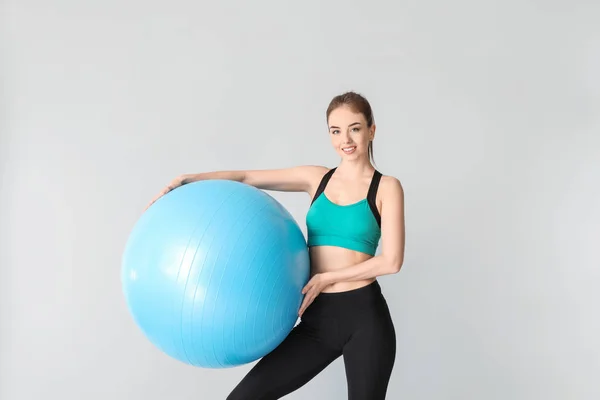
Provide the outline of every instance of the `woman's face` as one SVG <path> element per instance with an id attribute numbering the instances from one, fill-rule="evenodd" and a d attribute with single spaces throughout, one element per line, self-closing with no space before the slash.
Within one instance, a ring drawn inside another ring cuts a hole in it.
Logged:
<path id="1" fill-rule="evenodd" d="M 368 148 L 370 141 L 374 139 L 375 127 L 374 123 L 369 129 L 364 114 L 355 112 L 347 106 L 342 106 L 332 111 L 328 119 L 329 131 L 333 146 L 337 153 L 344 159 L 349 161 L 363 158 L 368 159 Z"/>

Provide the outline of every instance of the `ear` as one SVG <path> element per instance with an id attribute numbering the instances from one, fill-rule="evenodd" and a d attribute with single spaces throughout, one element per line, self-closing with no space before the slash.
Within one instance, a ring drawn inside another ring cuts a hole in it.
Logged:
<path id="1" fill-rule="evenodd" d="M 374 139 L 376 130 L 376 126 L 377 125 L 373 124 L 370 129 L 369 136 L 369 138 L 372 142 Z"/>

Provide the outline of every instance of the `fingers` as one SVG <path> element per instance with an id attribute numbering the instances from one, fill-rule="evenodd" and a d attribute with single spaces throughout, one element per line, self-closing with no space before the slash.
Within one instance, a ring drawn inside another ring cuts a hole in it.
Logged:
<path id="1" fill-rule="evenodd" d="M 146 206 L 146 210 L 161 197 L 165 195 L 176 188 L 183 185 L 183 182 L 181 178 L 176 178 L 160 191 L 158 195 L 151 200 L 150 203 Z"/>
<path id="2" fill-rule="evenodd" d="M 313 302 L 317 295 L 314 290 L 309 290 L 306 294 L 301 305 L 299 312 L 299 313 L 300 318 L 305 311 Z"/>
<path id="3" fill-rule="evenodd" d="M 168 193 L 174 189 L 170 184 L 169 186 L 165 187 L 158 195 L 154 197 L 146 207 L 145 210 L 146 210 L 160 198 Z"/>
<path id="4" fill-rule="evenodd" d="M 301 294 L 305 294 L 311 289 L 315 286 L 316 282 L 315 276 L 308 281 L 302 290 Z"/>
<path id="5" fill-rule="evenodd" d="M 298 314 L 301 317 L 305 310 L 308 304 L 308 298 L 309 297 L 305 296 L 300 307 Z"/>
<path id="6" fill-rule="evenodd" d="M 302 304 L 298 313 L 299 317 L 302 317 L 303 314 L 310 304 L 312 303 L 313 299 L 311 299 L 305 298 L 305 299 Z"/>

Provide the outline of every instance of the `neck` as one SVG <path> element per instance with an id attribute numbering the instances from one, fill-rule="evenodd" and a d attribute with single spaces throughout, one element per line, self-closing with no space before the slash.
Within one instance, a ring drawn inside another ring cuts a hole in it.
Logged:
<path id="1" fill-rule="evenodd" d="M 337 168 L 337 171 L 341 172 L 341 175 L 351 178 L 358 177 L 366 175 L 373 173 L 375 169 L 369 160 L 361 158 L 353 161 L 349 161 L 342 159 L 340 163 Z"/>

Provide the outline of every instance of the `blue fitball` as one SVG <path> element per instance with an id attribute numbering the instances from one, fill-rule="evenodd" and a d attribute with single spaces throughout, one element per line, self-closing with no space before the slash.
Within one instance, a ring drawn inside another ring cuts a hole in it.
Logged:
<path id="1" fill-rule="evenodd" d="M 206 180 L 184 185 L 162 197 L 145 212 L 136 224 L 127 242 L 122 262 L 122 285 L 128 307 L 137 325 L 154 345 L 173 358 L 192 365 L 209 368 L 233 367 L 257 360 L 277 347 L 294 327 L 303 296 L 300 292 L 309 279 L 309 258 L 305 238 L 293 217 L 273 197 L 252 186 L 230 180 Z"/>

